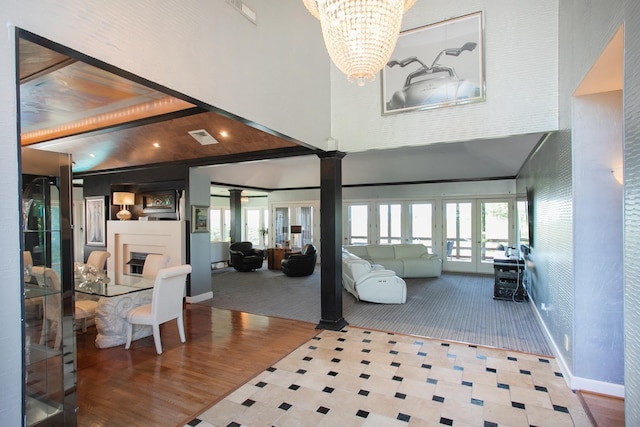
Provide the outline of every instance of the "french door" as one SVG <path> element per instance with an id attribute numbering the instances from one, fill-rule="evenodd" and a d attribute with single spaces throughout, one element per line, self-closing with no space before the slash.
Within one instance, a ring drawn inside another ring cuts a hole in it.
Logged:
<path id="1" fill-rule="evenodd" d="M 514 202 L 510 200 L 456 200 L 444 202 L 444 233 L 443 268 L 448 271 L 484 273 L 493 273 L 493 260 L 497 252 L 508 246 L 510 242 L 514 242 L 515 235 L 514 228 Z"/>

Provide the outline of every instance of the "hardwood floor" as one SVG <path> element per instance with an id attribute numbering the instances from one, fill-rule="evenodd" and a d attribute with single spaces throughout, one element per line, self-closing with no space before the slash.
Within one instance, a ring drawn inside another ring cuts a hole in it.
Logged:
<path id="1" fill-rule="evenodd" d="M 122 346 L 98 350 L 94 344 L 96 330 L 91 326 L 86 334 L 77 334 L 77 393 L 79 426 L 181 426 L 241 385 L 317 334 L 315 324 L 217 309 L 197 304 L 187 304 L 185 316 L 186 344 L 180 344 L 175 321 L 161 326 L 163 355 L 156 354 L 152 336 L 134 342 L 128 351 Z"/>
<path id="2" fill-rule="evenodd" d="M 625 427 L 624 399 L 582 391 L 577 393 L 584 407 L 588 409 L 591 420 L 595 426 L 610 427 Z"/>

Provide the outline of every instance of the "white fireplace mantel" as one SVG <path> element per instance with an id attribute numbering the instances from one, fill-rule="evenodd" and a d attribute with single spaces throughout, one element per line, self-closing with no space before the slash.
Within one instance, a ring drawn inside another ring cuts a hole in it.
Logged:
<path id="1" fill-rule="evenodd" d="M 107 261 L 107 269 L 116 273 L 116 280 L 121 280 L 121 275 L 128 274 L 129 270 L 127 263 L 131 258 L 131 252 L 153 253 L 170 255 L 169 266 L 176 266 L 186 263 L 186 250 L 185 221 L 107 221 L 107 249 L 111 254 Z"/>

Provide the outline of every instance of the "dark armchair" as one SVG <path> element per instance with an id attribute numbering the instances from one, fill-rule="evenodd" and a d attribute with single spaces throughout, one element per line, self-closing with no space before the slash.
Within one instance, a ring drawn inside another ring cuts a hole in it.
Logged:
<path id="1" fill-rule="evenodd" d="M 282 260 L 281 267 L 282 271 L 285 275 L 294 277 L 297 276 L 307 276 L 312 274 L 316 265 L 317 255 L 317 250 L 313 244 L 305 244 L 300 253 L 291 253 Z"/>
<path id="2" fill-rule="evenodd" d="M 254 249 L 251 242 L 235 242 L 230 245 L 229 251 L 230 253 L 230 264 L 238 271 L 247 272 L 252 270 L 259 269 L 262 267 L 264 259 L 264 250 Z"/>

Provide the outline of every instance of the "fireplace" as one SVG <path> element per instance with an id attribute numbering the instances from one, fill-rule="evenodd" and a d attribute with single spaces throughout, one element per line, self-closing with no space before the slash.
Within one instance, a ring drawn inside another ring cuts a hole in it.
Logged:
<path id="1" fill-rule="evenodd" d="M 146 254 L 167 254 L 170 258 L 168 266 L 177 266 L 186 262 L 186 250 L 185 221 L 108 221 L 107 228 L 107 249 L 112 255 L 107 261 L 107 269 L 114 272 L 120 281 L 124 275 L 141 274 L 144 262 L 141 258 L 146 258 Z"/>

